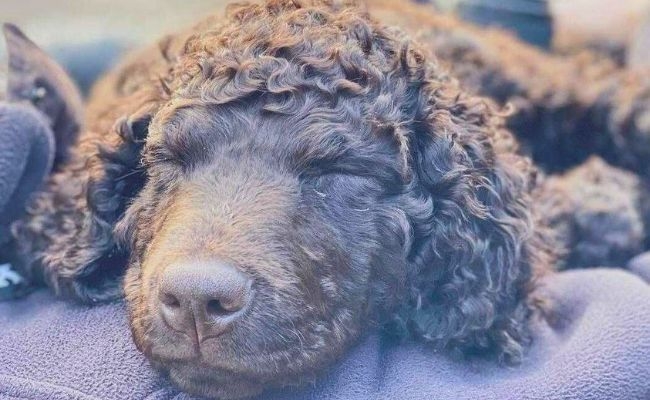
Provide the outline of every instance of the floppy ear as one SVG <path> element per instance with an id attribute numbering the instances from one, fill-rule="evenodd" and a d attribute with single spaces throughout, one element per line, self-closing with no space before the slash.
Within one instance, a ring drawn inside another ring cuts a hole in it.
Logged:
<path id="1" fill-rule="evenodd" d="M 413 289 L 414 297 L 410 311 L 410 320 L 416 333 L 442 347 L 449 346 L 462 349 L 467 353 L 495 353 L 504 361 L 515 362 L 522 356 L 522 345 L 527 339 L 525 324 L 530 308 L 526 301 L 536 266 L 547 262 L 530 194 L 534 184 L 534 171 L 529 161 L 515 154 L 515 142 L 488 101 L 463 94 L 452 83 L 444 82 L 450 89 L 426 87 L 421 89 L 422 104 L 417 116 L 412 151 L 416 196 L 427 211 L 420 216 L 415 228 L 416 236 L 410 257 L 417 277 Z"/>
<path id="2" fill-rule="evenodd" d="M 77 88 L 64 70 L 44 52 L 30 40 L 15 26 L 11 24 L 4 24 L 3 28 L 9 57 L 7 96 L 8 102 L 28 102 L 32 104 L 48 118 L 55 137 L 56 151 L 54 163 L 58 164 L 66 160 L 71 144 L 75 142 L 78 136 L 83 119 L 83 105 L 81 96 Z"/>
<path id="3" fill-rule="evenodd" d="M 128 250 L 117 243 L 114 230 L 119 219 L 124 215 L 129 205 L 142 189 L 146 180 L 146 172 L 141 162 L 143 149 L 151 118 L 150 114 L 143 112 L 122 118 L 114 126 L 114 134 L 119 135 L 121 140 L 114 146 L 100 147 L 98 154 L 89 167 L 90 173 L 86 186 L 86 206 L 83 210 L 85 221 L 84 227 L 77 239 L 69 243 L 64 255 L 70 268 L 57 270 L 55 279 L 63 278 L 69 281 L 72 293 L 79 299 L 97 301 L 115 298 L 122 294 L 121 279 L 127 266 L 129 257 Z M 75 254 L 84 257 L 75 263 Z"/>

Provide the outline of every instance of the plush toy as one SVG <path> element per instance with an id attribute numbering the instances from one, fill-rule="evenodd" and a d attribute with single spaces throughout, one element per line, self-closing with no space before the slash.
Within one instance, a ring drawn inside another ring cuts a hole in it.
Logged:
<path id="1" fill-rule="evenodd" d="M 26 285 L 22 278 L 12 270 L 7 262 L 10 258 L 11 223 L 21 216 L 30 195 L 42 185 L 49 173 L 68 157 L 67 150 L 77 137 L 82 119 L 82 98 L 72 81 L 61 67 L 13 25 L 5 24 L 4 29 L 9 62 L 6 77 L 0 77 L 6 79 L 6 91 L 0 93 L 0 298 L 14 297 L 25 291 Z"/>

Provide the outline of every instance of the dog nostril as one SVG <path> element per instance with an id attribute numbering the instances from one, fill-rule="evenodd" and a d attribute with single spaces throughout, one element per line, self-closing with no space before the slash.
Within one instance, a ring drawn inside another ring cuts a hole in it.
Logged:
<path id="1" fill-rule="evenodd" d="M 206 309 L 208 314 L 214 316 L 226 316 L 235 313 L 243 308 L 245 304 L 241 303 L 246 299 L 242 297 L 239 302 L 237 299 L 233 300 L 225 299 L 213 299 L 207 302 Z"/>
<path id="2" fill-rule="evenodd" d="M 222 304 L 219 300 L 210 300 L 207 304 L 206 308 L 209 315 L 216 316 L 223 316 L 235 311 L 237 310 L 235 310 L 231 311 L 227 309 Z"/>

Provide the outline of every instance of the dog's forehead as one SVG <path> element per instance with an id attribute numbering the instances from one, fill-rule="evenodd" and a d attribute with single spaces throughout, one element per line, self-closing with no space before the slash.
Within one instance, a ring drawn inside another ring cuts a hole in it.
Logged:
<path id="1" fill-rule="evenodd" d="M 184 101 L 180 103 L 170 103 L 154 117 L 147 142 L 148 148 L 175 160 L 196 162 L 210 162 L 226 153 L 237 153 L 241 157 L 270 157 L 279 162 L 288 162 L 290 167 L 302 167 L 308 164 L 325 160 L 334 160 L 344 156 L 353 157 L 358 153 L 368 154 L 373 152 L 372 148 L 384 145 L 382 138 L 376 136 L 368 122 L 363 118 L 358 104 L 336 105 L 305 95 L 302 104 L 290 113 L 281 113 L 269 111 L 266 105 L 274 103 L 276 99 L 258 98 L 227 104 L 209 104 L 199 101 Z"/>

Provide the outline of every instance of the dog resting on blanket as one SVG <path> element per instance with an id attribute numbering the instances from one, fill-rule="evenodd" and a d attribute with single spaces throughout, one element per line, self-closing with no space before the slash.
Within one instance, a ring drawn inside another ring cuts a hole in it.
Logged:
<path id="1" fill-rule="evenodd" d="M 514 368 L 505 368 L 488 359 L 458 360 L 428 348 L 426 343 L 410 342 L 402 343 L 377 337 L 374 333 L 365 338 L 314 383 L 303 387 L 269 391 L 256 400 L 384 400 L 399 399 L 420 400 L 443 399 L 466 400 L 555 400 L 578 399 L 647 400 L 650 396 L 650 381 L 646 378 L 650 365 L 650 307 L 650 286 L 635 276 L 618 269 L 587 269 L 553 273 L 539 282 L 541 294 L 552 306 L 551 319 L 535 318 L 530 324 L 533 341 L 522 364 Z M 198 400 L 194 397 L 180 393 L 152 370 L 130 341 L 123 302 L 93 307 L 81 307 L 66 301 L 57 301 L 48 293 L 40 291 L 25 299 L 0 304 L 0 318 L 4 319 L 0 337 L 0 398 L 64 400 L 116 400 L 131 399 L 164 400 Z"/>
<path id="2" fill-rule="evenodd" d="M 491 353 L 506 361 L 518 361 L 526 343 L 534 277 L 549 266 L 549 256 L 532 197 L 534 170 L 528 160 L 516 154 L 516 143 L 503 126 L 503 118 L 487 100 L 467 94 L 401 31 L 385 27 L 354 8 L 271 0 L 267 4 L 233 7 L 225 20 L 208 19 L 188 32 L 163 39 L 157 46 L 137 54 L 97 85 L 88 104 L 86 126 L 72 156 L 30 206 L 29 216 L 13 226 L 25 274 L 42 279 L 60 293 L 97 302 L 120 295 L 120 278 L 126 268 L 125 288 L 135 341 L 152 362 L 188 392 L 226 398 L 250 396 L 267 387 L 298 383 L 311 378 L 347 350 L 367 326 L 375 325 L 468 353 Z"/>
<path id="3" fill-rule="evenodd" d="M 530 296 L 537 278 L 552 267 L 553 243 L 538 209 L 535 170 L 528 159 L 518 154 L 516 142 L 505 126 L 504 116 L 490 100 L 468 93 L 430 56 L 437 48 L 422 47 L 398 29 L 381 24 L 356 7 L 320 2 L 271 0 L 263 4 L 233 6 L 225 19 L 209 18 L 187 32 L 166 37 L 155 46 L 135 54 L 98 84 L 90 98 L 84 130 L 69 156 L 29 207 L 29 215 L 12 226 L 21 270 L 28 278 L 49 284 L 57 293 L 93 303 L 121 296 L 123 275 L 134 341 L 156 368 L 166 372 L 177 385 L 191 393 L 222 398 L 248 397 L 270 387 L 307 382 L 344 353 L 368 327 L 379 326 L 394 335 L 409 336 L 468 355 L 481 354 L 517 363 L 529 340 L 528 323 L 539 302 Z"/>

